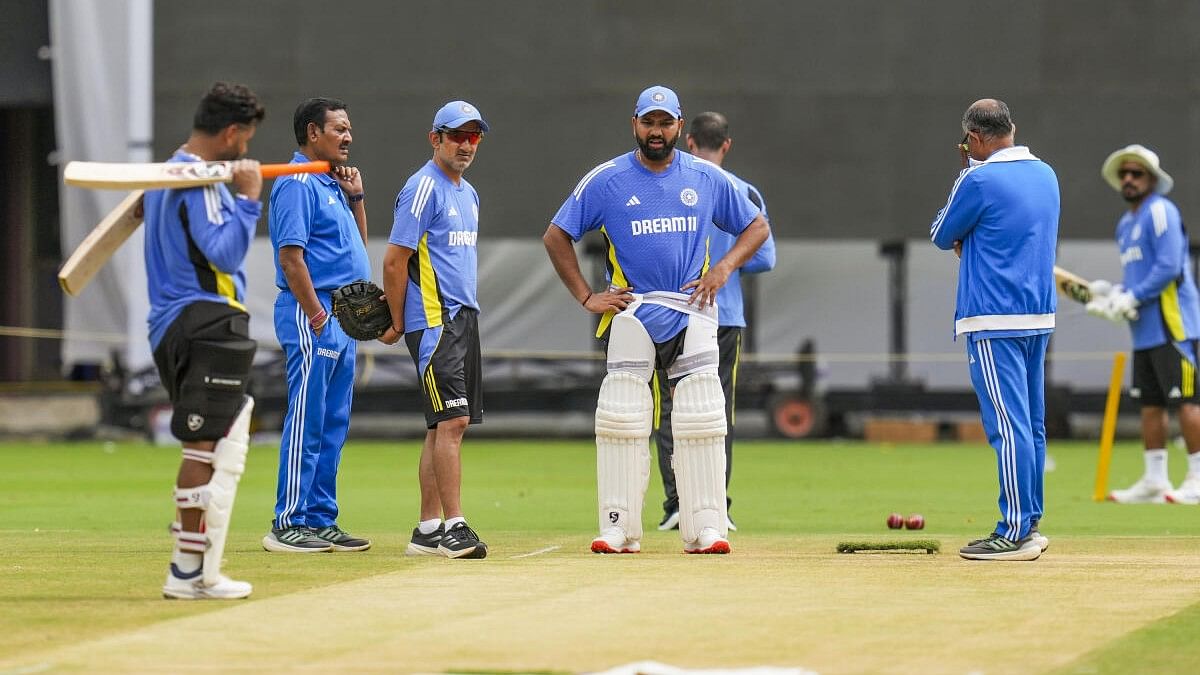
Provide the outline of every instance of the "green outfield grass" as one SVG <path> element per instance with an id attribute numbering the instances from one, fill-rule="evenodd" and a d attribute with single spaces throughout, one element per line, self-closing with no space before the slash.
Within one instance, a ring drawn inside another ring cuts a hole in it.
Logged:
<path id="1" fill-rule="evenodd" d="M 971 563 L 957 559 L 957 546 L 990 531 L 997 515 L 994 455 L 988 447 L 947 444 L 927 446 L 824 442 L 743 442 L 738 445 L 733 484 L 734 554 L 718 560 L 681 555 L 676 533 L 656 533 L 662 495 L 656 472 L 647 495 L 645 553 L 611 559 L 586 553 L 595 528 L 594 452 L 589 442 L 467 440 L 464 452 L 465 513 L 492 549 L 486 562 L 415 560 L 401 555 L 417 515 L 416 442 L 352 443 L 342 456 L 340 525 L 376 542 L 369 553 L 296 556 L 263 553 L 259 543 L 273 512 L 277 447 L 255 446 L 241 487 L 226 555 L 229 575 L 255 583 L 254 597 L 241 603 L 163 601 L 158 594 L 170 550 L 171 488 L 179 451 L 128 443 L 1 444 L 0 458 L 0 673 L 48 670 L 102 670 L 130 653 L 122 635 L 172 638 L 174 627 L 220 625 L 244 639 L 294 602 L 342 591 L 372 613 L 371 597 L 420 598 L 433 585 L 460 582 L 493 610 L 546 603 L 539 612 L 512 612 L 513 622 L 550 620 L 557 630 L 595 607 L 596 598 L 569 599 L 592 584 L 630 584 L 635 596 L 656 599 L 656 589 L 695 580 L 711 592 L 725 634 L 745 632 L 747 644 L 775 645 L 743 654 L 724 650 L 722 663 L 798 665 L 826 672 L 937 671 L 973 662 L 967 650 L 995 649 L 998 660 L 1021 645 L 988 647 L 987 632 L 1000 633 L 1002 626 L 982 624 L 955 643 L 920 643 L 919 654 L 901 626 L 919 624 L 930 634 L 951 633 L 973 620 L 972 601 L 1003 603 L 1008 592 L 1027 604 L 1054 597 L 1054 607 L 1034 607 L 1040 618 L 1062 616 L 1040 632 L 1061 630 L 1070 637 L 1048 641 L 1035 661 L 981 661 L 980 672 L 1188 672 L 1200 657 L 1200 506 L 1124 506 L 1091 502 L 1095 445 L 1053 442 L 1043 532 L 1053 540 L 1049 552 L 1036 563 Z M 661 657 L 653 653 L 594 652 L 586 630 L 558 652 L 481 639 L 478 652 L 417 666 L 402 659 L 404 632 L 444 630 L 446 626 L 405 624 L 386 632 L 392 642 L 366 670 L 539 669 L 571 671 Z M 745 603 L 776 591 L 799 606 L 853 608 L 841 629 L 832 612 L 762 623 Z M 940 555 L 834 553 L 841 539 L 939 539 Z M 1111 483 L 1130 483 L 1141 471 L 1140 451 L 1127 443 L 1116 448 Z M 887 531 L 884 521 L 891 511 L 924 514 L 928 527 L 917 533 Z M 223 661 L 225 670 L 254 667 L 258 644 Z M 686 661 L 689 636 L 685 631 L 661 653 Z M 648 604 L 638 612 L 651 631 L 668 601 Z M 67 651 L 81 644 L 100 657 L 81 667 Z M 855 629 L 877 620 L 882 634 L 864 644 Z M 1183 452 L 1172 449 L 1171 479 L 1178 484 L 1184 471 Z M 149 651 L 137 668 L 163 669 Z M 409 599 L 377 619 L 385 626 Z M 360 613 L 346 617 L 345 626 L 365 620 Z M 703 646 L 703 624 L 692 638 Z M 855 657 L 834 654 L 839 644 Z"/>

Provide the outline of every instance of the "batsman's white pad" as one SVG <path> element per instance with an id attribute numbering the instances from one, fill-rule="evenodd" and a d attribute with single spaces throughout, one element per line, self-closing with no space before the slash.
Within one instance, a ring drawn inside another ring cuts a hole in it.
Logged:
<path id="1" fill-rule="evenodd" d="M 203 583 L 207 586 L 213 586 L 221 582 L 220 568 L 237 487 L 245 468 L 245 461 L 248 449 L 250 423 L 254 402 L 253 398 L 246 396 L 242 407 L 224 438 L 217 441 L 212 456 L 213 473 L 209 483 L 195 488 L 176 488 L 176 502 L 179 509 L 198 508 L 204 510 L 203 531 L 206 543 L 203 553 Z"/>
<path id="2" fill-rule="evenodd" d="M 719 377 L 714 371 L 685 376 L 675 387 L 672 404 L 672 430 L 675 443 L 672 461 L 676 477 L 679 500 L 680 531 L 683 542 L 694 542 L 703 528 L 714 528 L 724 537 L 728 535 L 725 478 L 726 462 L 724 441 L 727 431 L 724 397 Z"/>
<path id="3" fill-rule="evenodd" d="M 617 526 L 625 531 L 628 540 L 640 540 L 642 533 L 641 514 L 650 472 L 649 437 L 652 429 L 653 401 L 647 381 L 627 372 L 611 372 L 605 378 L 600 389 L 595 422 L 600 531 Z"/>

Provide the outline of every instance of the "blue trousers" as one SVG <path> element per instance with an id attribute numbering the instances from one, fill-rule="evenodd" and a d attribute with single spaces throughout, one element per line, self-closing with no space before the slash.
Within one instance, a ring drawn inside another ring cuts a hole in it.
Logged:
<path id="1" fill-rule="evenodd" d="M 286 357 L 288 401 L 281 442 L 274 527 L 306 526 L 319 529 L 336 523 L 338 512 L 336 496 L 336 477 L 350 420 L 357 342 L 346 335 L 335 319 L 329 319 L 319 337 L 314 334 L 309 325 L 307 317 L 290 291 L 279 292 L 274 309 L 275 331 Z M 329 292 L 317 291 L 321 305 L 331 314 Z"/>
<path id="2" fill-rule="evenodd" d="M 971 378 L 980 406 L 982 421 L 989 443 L 996 451 L 999 479 L 999 509 L 1002 514 L 994 531 L 1015 542 L 1029 534 L 1032 521 L 1040 520 L 1043 513 L 1044 473 L 1046 445 L 1045 422 L 1045 357 L 1050 335 L 1042 334 L 1020 337 L 968 338 L 967 345 Z"/>

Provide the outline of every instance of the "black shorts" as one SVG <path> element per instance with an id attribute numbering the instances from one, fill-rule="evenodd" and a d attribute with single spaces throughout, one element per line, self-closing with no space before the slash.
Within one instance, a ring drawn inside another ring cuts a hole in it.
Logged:
<path id="1" fill-rule="evenodd" d="M 249 316 L 243 311 L 222 303 L 198 302 L 187 306 L 168 328 L 153 355 L 161 381 L 174 407 L 171 427 L 173 435 L 182 441 L 212 441 L 224 437 L 241 408 L 248 385 L 256 344 L 249 336 Z"/>
<path id="2" fill-rule="evenodd" d="M 478 310 L 463 307 L 452 320 L 445 321 L 442 326 L 405 333 L 405 340 L 421 381 L 427 428 L 434 429 L 439 422 L 468 415 L 470 424 L 480 424 L 483 418 L 480 338 L 478 327 Z"/>
<path id="3" fill-rule="evenodd" d="M 1173 344 L 1166 344 L 1153 348 L 1133 351 L 1133 385 L 1130 391 L 1131 398 L 1140 401 L 1143 406 L 1175 408 L 1182 403 L 1198 404 L 1196 364 Z"/>

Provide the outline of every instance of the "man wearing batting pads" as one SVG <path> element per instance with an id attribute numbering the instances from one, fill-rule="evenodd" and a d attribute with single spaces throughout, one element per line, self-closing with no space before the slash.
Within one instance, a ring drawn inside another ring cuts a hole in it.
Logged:
<path id="1" fill-rule="evenodd" d="M 1000 489 L 999 504 L 1002 517 L 991 534 L 960 549 L 962 558 L 977 560 L 1037 560 L 1049 542 L 1037 531 L 1043 504 L 1043 481 L 1046 443 L 1044 359 L 1055 321 L 1056 298 L 1053 272 L 1060 206 L 1059 186 L 1054 171 L 1023 146 L 1014 146 L 1014 128 L 1008 107 L 999 100 L 983 99 L 971 104 L 962 117 L 963 140 L 959 147 L 964 164 L 946 203 L 931 225 L 931 239 L 940 249 L 953 249 L 961 257 L 955 317 L 955 334 L 965 336 L 971 380 L 979 401 L 983 425 L 997 456 Z"/>
<path id="2" fill-rule="evenodd" d="M 673 463 L 678 485 L 681 538 L 688 553 L 728 553 L 725 477 L 725 404 L 718 372 L 716 295 L 732 272 L 744 264 L 769 237 L 769 227 L 757 208 L 718 166 L 675 149 L 685 124 L 677 95 L 666 87 L 652 86 L 639 95 L 631 122 L 638 149 L 596 166 L 582 178 L 552 220 L 543 238 L 549 255 L 563 283 L 588 312 L 603 314 L 597 336 L 608 341 L 607 372 L 599 393 L 595 425 L 596 432 L 600 530 L 590 547 L 595 553 L 634 553 L 640 550 L 643 502 L 650 470 L 649 441 L 654 406 L 649 385 L 655 367 L 665 369 L 672 387 L 674 451 Z M 608 289 L 594 293 L 581 273 L 572 244 L 594 229 L 606 238 Z M 709 239 L 713 225 L 737 237 L 727 254 L 715 263 L 709 257 Z"/>
<path id="3" fill-rule="evenodd" d="M 242 160 L 234 164 L 232 191 L 222 183 L 185 189 L 147 191 L 145 197 L 145 254 L 150 305 L 149 337 L 160 378 L 173 404 L 172 433 L 181 440 L 183 458 L 175 489 L 177 520 L 171 528 L 176 544 L 163 591 L 164 597 L 182 599 L 232 599 L 248 597 L 253 589 L 249 583 L 232 580 L 219 573 L 237 486 L 244 469 L 253 399 L 244 394 L 256 345 L 249 337 L 249 318 L 244 305 L 245 289 L 244 261 L 261 212 L 262 181 L 256 161 Z M 199 104 L 188 141 L 173 154 L 169 162 L 235 160 L 244 156 L 265 110 L 246 86 L 215 83 Z"/>
<path id="4" fill-rule="evenodd" d="M 1141 404 L 1144 471 L 1142 477 L 1128 488 L 1113 490 L 1107 498 L 1118 503 L 1157 503 L 1200 504 L 1200 393 L 1197 389 L 1197 353 L 1200 336 L 1200 301 L 1189 258 L 1189 241 L 1178 207 L 1166 196 L 1173 188 L 1173 179 L 1160 165 L 1158 154 L 1137 143 L 1112 152 L 1102 166 L 1102 176 L 1129 205 L 1117 224 L 1116 233 L 1124 281 L 1115 287 L 1103 280 L 1092 281 L 1093 298 L 1087 311 L 1120 322 L 1129 321 L 1133 344 L 1133 382 L 1129 394 Z M 1188 473 L 1178 489 L 1172 489 L 1167 470 L 1168 410 L 1176 412 L 1188 453 Z"/>

